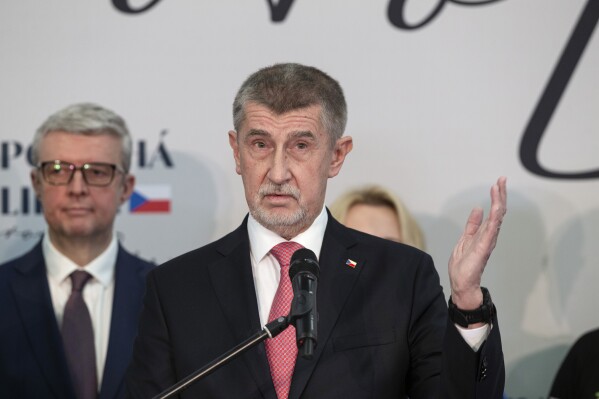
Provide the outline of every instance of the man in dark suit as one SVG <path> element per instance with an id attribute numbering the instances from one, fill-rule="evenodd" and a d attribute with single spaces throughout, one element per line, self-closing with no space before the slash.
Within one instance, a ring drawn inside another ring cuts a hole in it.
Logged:
<path id="1" fill-rule="evenodd" d="M 0 398 L 107 398 L 120 398 L 124 396 L 124 375 L 130 360 L 143 298 L 145 276 L 153 265 L 125 251 L 119 244 L 113 231 L 114 220 L 119 206 L 131 196 L 135 178 L 128 173 L 131 160 L 131 139 L 124 120 L 113 112 L 93 104 L 74 104 L 50 116 L 37 131 L 32 146 L 32 159 L 36 167 L 31 174 L 33 187 L 42 205 L 47 227 L 46 233 L 40 242 L 26 254 L 0 266 L 0 308 L 2 312 L 0 327 Z"/>
<path id="2" fill-rule="evenodd" d="M 257 71 L 247 79 L 238 92 L 233 107 L 235 130 L 228 133 L 237 173 L 241 175 L 250 212 L 239 228 L 213 243 L 169 261 L 149 274 L 144 309 L 127 380 L 130 397 L 151 398 L 249 337 L 269 321 L 289 313 L 289 254 L 304 246 L 319 255 L 320 272 L 317 295 L 318 325 L 317 345 L 311 360 L 298 356 L 294 326 L 268 340 L 183 391 L 180 397 L 197 398 L 447 398 L 501 398 L 504 380 L 504 367 L 498 326 L 490 296 L 480 286 L 483 269 L 495 245 L 506 204 L 505 179 L 501 177 L 491 190 L 492 205 L 489 217 L 483 221 L 482 209 L 474 209 L 448 264 L 453 293 L 449 313 L 431 257 L 414 248 L 348 229 L 333 219 L 324 206 L 327 180 L 337 175 L 353 145 L 351 137 L 343 136 L 346 120 L 346 106 L 341 87 L 335 80 L 317 69 L 296 64 L 280 64 Z"/>

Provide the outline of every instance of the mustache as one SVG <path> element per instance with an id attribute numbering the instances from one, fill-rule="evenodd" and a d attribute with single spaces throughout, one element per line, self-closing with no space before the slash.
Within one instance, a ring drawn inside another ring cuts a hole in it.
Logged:
<path id="1" fill-rule="evenodd" d="M 261 186 L 258 193 L 261 198 L 262 198 L 268 195 L 287 195 L 291 196 L 298 201 L 300 194 L 299 189 L 288 184 L 280 184 L 266 183 Z"/>

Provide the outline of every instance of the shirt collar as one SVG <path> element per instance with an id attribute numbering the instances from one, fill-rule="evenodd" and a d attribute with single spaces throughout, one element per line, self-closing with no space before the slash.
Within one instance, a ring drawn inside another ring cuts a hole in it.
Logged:
<path id="1" fill-rule="evenodd" d="M 250 214 L 247 223 L 251 254 L 255 263 L 259 263 L 270 251 L 276 245 L 286 240 L 263 226 Z M 328 219 L 328 215 L 324 207 L 321 212 L 309 228 L 295 237 L 293 237 L 290 241 L 296 242 L 313 251 L 317 257 L 319 256 Z"/>
<path id="2" fill-rule="evenodd" d="M 109 245 L 101 254 L 86 265 L 80 266 L 63 254 L 54 246 L 49 238 L 47 230 L 42 241 L 42 249 L 48 275 L 60 283 L 68 277 L 74 270 L 84 270 L 90 274 L 105 287 L 109 285 L 114 279 L 115 266 L 118 253 L 118 245 L 115 233 Z"/>

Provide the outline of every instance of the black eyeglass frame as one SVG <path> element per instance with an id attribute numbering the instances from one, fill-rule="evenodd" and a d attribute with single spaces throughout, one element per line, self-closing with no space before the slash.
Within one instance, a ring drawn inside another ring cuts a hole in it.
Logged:
<path id="1" fill-rule="evenodd" d="M 105 187 L 110 185 L 114 180 L 116 172 L 125 173 L 123 169 L 115 164 L 100 162 L 88 162 L 78 166 L 70 162 L 58 160 L 48 161 L 41 162 L 35 167 L 40 170 L 43 178 L 46 183 L 56 186 L 62 186 L 70 184 L 76 171 L 81 171 L 83 179 L 88 186 Z M 68 170 L 70 171 L 70 175 L 67 181 L 63 183 L 52 182 L 47 175 L 45 167 L 50 164 L 55 165 L 68 166 Z M 107 183 L 98 184 L 98 183 L 89 182 L 86 172 L 87 170 L 91 170 L 94 166 L 109 167 L 111 171 L 110 177 Z"/>

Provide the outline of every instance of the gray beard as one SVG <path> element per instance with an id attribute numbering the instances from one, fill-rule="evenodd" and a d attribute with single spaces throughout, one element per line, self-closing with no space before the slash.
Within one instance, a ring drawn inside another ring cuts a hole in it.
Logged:
<path id="1" fill-rule="evenodd" d="M 250 212 L 255 219 L 264 227 L 278 234 L 284 238 L 289 239 L 295 236 L 304 230 L 309 224 L 306 225 L 308 213 L 307 209 L 301 206 L 297 211 L 290 215 L 280 215 L 272 214 L 258 205 L 254 206 L 250 206 Z M 254 198 L 253 204 L 259 204 L 262 198 L 267 195 L 274 194 L 283 194 L 293 196 L 299 203 L 300 197 L 299 190 L 286 184 L 282 185 L 267 183 L 260 187 L 259 191 Z"/>
<path id="2" fill-rule="evenodd" d="M 250 209 L 250 212 L 255 219 L 264 227 L 278 234 L 285 239 L 289 239 L 297 235 L 307 227 L 306 223 L 307 221 L 307 211 L 303 208 L 290 215 L 275 215 L 271 214 L 260 207 Z"/>

